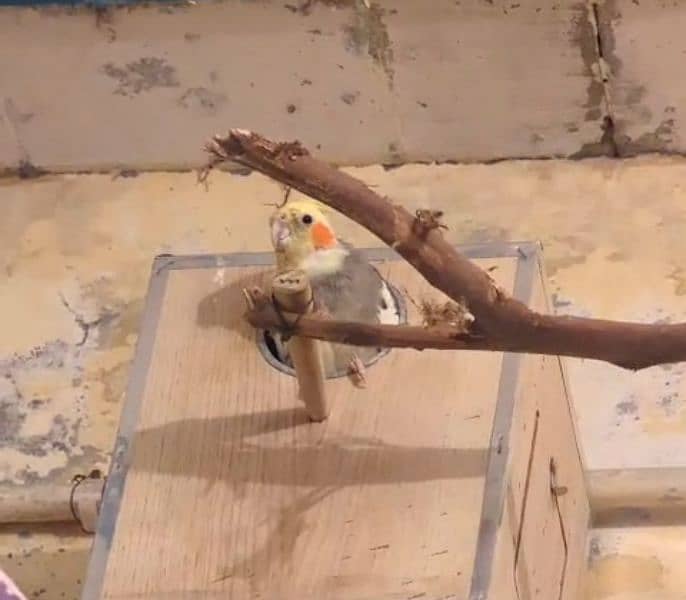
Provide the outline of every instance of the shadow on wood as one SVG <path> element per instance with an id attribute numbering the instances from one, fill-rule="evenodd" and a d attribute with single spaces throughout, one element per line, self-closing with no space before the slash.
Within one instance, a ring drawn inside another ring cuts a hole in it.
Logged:
<path id="1" fill-rule="evenodd" d="M 271 436 L 261 443 L 257 437 L 311 425 L 303 408 L 250 413 L 204 420 L 185 420 L 138 432 L 136 446 L 139 458 L 132 469 L 183 476 L 190 475 L 237 486 L 250 482 L 291 486 L 347 486 L 363 484 L 380 484 L 483 477 L 487 459 L 487 448 L 417 447 L 388 444 L 373 438 L 345 436 L 320 439 L 310 444 L 293 446 L 289 440 L 280 445 L 275 444 L 277 436 Z M 197 439 L 204 440 L 196 462 L 179 462 L 174 455 L 162 452 L 166 440 L 174 440 L 183 447 L 192 448 Z"/>

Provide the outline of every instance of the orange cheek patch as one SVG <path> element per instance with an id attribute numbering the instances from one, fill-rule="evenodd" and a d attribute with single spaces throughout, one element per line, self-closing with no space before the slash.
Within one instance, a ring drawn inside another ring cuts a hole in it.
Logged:
<path id="1" fill-rule="evenodd" d="M 313 225 L 311 229 L 311 235 L 315 248 L 320 249 L 329 248 L 334 246 L 336 242 L 335 236 L 329 227 L 319 222 Z"/>

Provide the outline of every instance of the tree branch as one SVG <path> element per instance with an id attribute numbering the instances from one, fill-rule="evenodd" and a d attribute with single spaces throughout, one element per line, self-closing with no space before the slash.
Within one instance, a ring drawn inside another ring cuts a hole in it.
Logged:
<path id="1" fill-rule="evenodd" d="M 339 342 L 344 334 L 357 345 L 389 345 L 417 347 L 423 343 L 423 347 L 501 350 L 597 359 L 635 370 L 655 365 L 686 360 L 686 324 L 652 325 L 539 314 L 498 288 L 488 274 L 459 253 L 442 235 L 439 215 L 424 211 L 413 216 L 402 207 L 379 195 L 359 180 L 314 158 L 298 142 L 278 143 L 246 130 L 235 129 L 225 136 L 216 136 L 206 146 L 213 164 L 227 159 L 245 165 L 324 203 L 360 224 L 397 251 L 431 284 L 458 302 L 465 301 L 475 318 L 469 338 L 452 338 L 449 345 L 444 338 L 435 337 L 435 331 L 422 328 L 403 327 L 393 328 L 334 322 L 315 317 L 306 317 L 298 334 Z M 253 310 L 247 315 L 253 324 L 269 320 L 264 312 L 259 318 Z"/>
<path id="2" fill-rule="evenodd" d="M 463 328 L 450 325 L 414 326 L 377 325 L 348 321 L 338 321 L 316 314 L 312 314 L 300 318 L 289 330 L 290 334 L 316 339 L 359 346 L 376 346 L 388 348 L 408 347 L 418 350 L 435 349 L 484 350 L 561 355 L 601 360 L 607 360 L 602 351 L 592 344 L 579 350 L 560 347 L 552 340 L 553 351 L 547 351 L 547 346 L 538 345 L 533 349 L 529 343 L 516 339 L 491 338 L 472 333 L 465 333 Z M 270 301 L 265 304 L 249 308 L 245 315 L 246 319 L 253 327 L 261 329 L 282 329 L 283 323 Z M 686 336 L 686 325 L 658 325 L 622 323 L 588 319 L 596 324 L 601 335 L 608 331 L 613 335 L 615 326 L 623 327 L 627 325 L 643 329 L 646 336 L 658 335 L 657 330 L 676 327 Z"/>

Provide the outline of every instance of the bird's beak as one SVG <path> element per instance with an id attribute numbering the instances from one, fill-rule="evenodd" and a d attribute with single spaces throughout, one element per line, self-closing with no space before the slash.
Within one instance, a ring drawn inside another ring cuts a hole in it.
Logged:
<path id="1" fill-rule="evenodd" d="M 272 244 L 275 250 L 283 250 L 289 241 L 290 235 L 290 230 L 286 222 L 278 218 L 271 223 L 271 238 Z"/>

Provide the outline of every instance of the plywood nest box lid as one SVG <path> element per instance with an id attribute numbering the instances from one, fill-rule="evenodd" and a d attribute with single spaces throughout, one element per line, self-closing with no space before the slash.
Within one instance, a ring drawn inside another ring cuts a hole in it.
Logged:
<path id="1" fill-rule="evenodd" d="M 367 389 L 357 389 L 345 378 L 327 380 L 332 413 L 323 423 L 310 423 L 298 397 L 295 377 L 271 365 L 257 345 L 257 333 L 243 320 L 245 286 L 266 286 L 273 272 L 270 254 L 157 258 L 154 266 L 146 309 L 83 597 L 87 600 L 266 599 L 272 600 L 493 599 L 577 600 L 584 558 L 589 509 L 573 419 L 560 362 L 557 358 L 489 352 L 393 350 L 367 369 Z M 537 310 L 547 310 L 537 245 L 465 246 L 459 249 L 487 270 L 502 287 Z M 417 299 L 443 299 L 413 268 L 388 250 L 368 251 L 387 281 Z M 409 321 L 419 322 L 416 306 L 406 302 Z"/>

